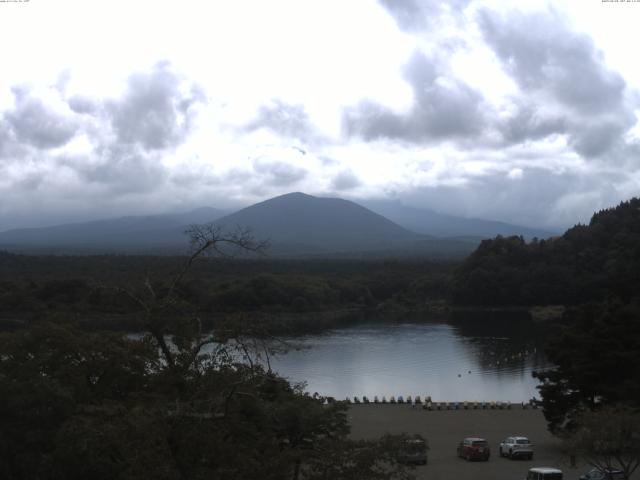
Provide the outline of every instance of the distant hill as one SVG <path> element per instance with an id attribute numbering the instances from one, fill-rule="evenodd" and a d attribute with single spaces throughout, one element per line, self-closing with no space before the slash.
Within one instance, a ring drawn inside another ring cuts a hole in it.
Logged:
<path id="1" fill-rule="evenodd" d="M 205 207 L 183 213 L 147 216 L 131 216 L 38 228 L 18 229 L 0 232 L 0 248 L 23 249 L 42 249 L 52 251 L 80 250 L 89 251 L 121 251 L 172 248 L 184 247 L 187 241 L 183 231 L 187 226 L 195 223 L 200 224 L 214 221 L 226 213 L 219 209 Z"/>
<path id="2" fill-rule="evenodd" d="M 272 250 L 278 253 L 308 253 L 381 250 L 401 248 L 409 243 L 421 240 L 422 236 L 403 228 L 384 217 L 353 202 L 337 198 L 326 198 L 316 197 L 297 192 L 276 197 L 253 205 L 220 219 L 216 222 L 229 230 L 237 226 L 250 228 L 256 238 L 269 240 Z"/>
<path id="3" fill-rule="evenodd" d="M 559 233 L 542 229 L 538 229 L 496 221 L 474 218 L 466 218 L 438 213 L 432 210 L 407 206 L 398 201 L 380 200 L 362 202 L 364 206 L 388 218 L 398 224 L 410 230 L 420 233 L 438 237 L 465 237 L 474 239 L 478 241 L 485 238 L 492 238 L 498 235 L 506 236 L 521 235 L 526 239 L 536 238 L 548 238 Z"/>
<path id="4" fill-rule="evenodd" d="M 576 304 L 616 297 L 626 301 L 640 297 L 640 210 L 640 198 L 634 198 L 615 207 L 595 213 L 588 225 L 577 225 L 566 231 L 561 237 L 526 243 L 519 237 L 503 237 L 483 241 L 457 270 L 452 284 L 454 300 L 458 304 L 493 305 L 527 305 Z"/>
<path id="5" fill-rule="evenodd" d="M 434 258 L 460 258 L 470 253 L 478 243 L 480 239 L 443 239 L 416 233 L 400 226 L 386 218 L 354 202 L 338 198 L 316 197 L 297 192 L 273 198 L 246 208 L 220 219 L 216 223 L 230 230 L 238 226 L 249 227 L 256 238 L 270 240 L 269 254 L 277 256 L 314 256 L 338 258 L 369 258 L 415 256 L 424 256 Z"/>
<path id="6" fill-rule="evenodd" d="M 183 233 L 187 225 L 214 221 L 228 231 L 238 227 L 250 229 L 257 240 L 269 240 L 268 256 L 314 256 L 338 258 L 371 258 L 409 256 L 426 256 L 434 258 L 462 257 L 470 253 L 480 240 L 475 238 L 443 239 L 413 232 L 358 204 L 344 199 L 315 197 L 301 193 L 290 193 L 252 205 L 229 215 L 222 216 L 220 210 L 205 208 L 177 215 L 161 215 L 142 217 L 128 217 L 39 228 L 12 230 L 0 233 L 0 248 L 16 251 L 51 253 L 97 253 L 110 252 L 133 253 L 176 253 L 185 249 L 187 240 Z"/>

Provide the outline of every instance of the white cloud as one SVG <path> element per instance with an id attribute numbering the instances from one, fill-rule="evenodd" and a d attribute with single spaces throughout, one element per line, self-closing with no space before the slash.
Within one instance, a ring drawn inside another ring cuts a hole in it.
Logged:
<path id="1" fill-rule="evenodd" d="M 61 0 L 1 6 L 0 41 L 4 46 L 0 93 L 0 228 L 96 216 L 159 212 L 200 206 L 235 207 L 296 189 L 313 194 L 349 194 L 352 199 L 391 196 L 451 213 L 544 225 L 570 225 L 592 211 L 638 193 L 640 186 L 639 146 L 640 70 L 633 47 L 639 40 L 640 7 L 565 0 L 551 3 L 486 0 L 448 2 L 432 0 L 300 2 L 296 0 L 181 3 Z"/>

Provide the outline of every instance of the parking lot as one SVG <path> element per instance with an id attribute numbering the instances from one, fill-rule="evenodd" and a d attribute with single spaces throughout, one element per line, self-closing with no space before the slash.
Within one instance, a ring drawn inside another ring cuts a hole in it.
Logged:
<path id="1" fill-rule="evenodd" d="M 571 469 L 569 459 L 562 454 L 559 441 L 546 430 L 546 423 L 540 410 L 523 410 L 519 408 L 508 410 L 460 410 L 428 411 L 408 405 L 361 404 L 350 406 L 349 415 L 353 438 L 374 438 L 387 433 L 418 433 L 428 440 L 430 448 L 428 455 L 428 465 L 416 467 L 415 474 L 418 479 L 443 480 L 524 480 L 529 468 L 536 466 L 553 466 L 563 470 L 565 480 L 574 480 L 591 467 L 582 465 Z M 520 435 L 529 437 L 534 444 L 534 460 L 512 460 L 499 457 L 498 451 L 499 443 L 507 436 Z M 468 462 L 455 456 L 458 442 L 468 436 L 479 436 L 487 439 L 491 448 L 491 459 L 487 462 Z"/>

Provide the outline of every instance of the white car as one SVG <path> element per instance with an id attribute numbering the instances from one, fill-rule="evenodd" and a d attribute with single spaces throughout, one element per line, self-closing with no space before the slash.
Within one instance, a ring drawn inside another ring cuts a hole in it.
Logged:
<path id="1" fill-rule="evenodd" d="M 557 468 L 547 467 L 536 467 L 529 470 L 527 475 L 526 480 L 563 480 L 563 472 Z"/>
<path id="2" fill-rule="evenodd" d="M 501 457 L 506 456 L 513 459 L 518 457 L 530 460 L 533 458 L 533 446 L 527 437 L 519 436 L 513 436 L 511 437 L 507 437 L 504 441 L 500 443 L 499 450 L 499 454 Z"/>

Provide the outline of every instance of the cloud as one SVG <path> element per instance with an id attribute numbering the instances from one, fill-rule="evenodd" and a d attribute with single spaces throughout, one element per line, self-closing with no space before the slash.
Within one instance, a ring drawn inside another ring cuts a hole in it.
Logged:
<path id="1" fill-rule="evenodd" d="M 0 194 L 15 210 L 30 211 L 37 218 L 45 218 L 48 209 L 65 208 L 68 212 L 94 208 L 71 205 L 75 201 L 105 208 L 110 204 L 119 204 L 123 199 L 136 197 L 139 204 L 125 207 L 135 209 L 162 192 L 167 192 L 171 183 L 177 184 L 167 163 L 167 155 L 176 155 L 176 148 L 186 141 L 192 129 L 198 107 L 205 102 L 205 95 L 199 88 L 176 73 L 166 63 L 157 65 L 149 71 L 129 75 L 123 95 L 110 98 L 98 98 L 69 93 L 73 72 L 64 74 L 64 85 L 57 84 L 38 90 L 17 86 L 13 88 L 14 106 L 0 115 Z M 7 218 L 19 225 L 18 216 L 0 209 L 0 218 Z"/>
<path id="2" fill-rule="evenodd" d="M 334 190 L 339 191 L 343 191 L 352 189 L 357 187 L 362 184 L 361 180 L 356 176 L 354 172 L 349 169 L 342 171 L 332 178 L 331 186 Z"/>
<path id="3" fill-rule="evenodd" d="M 62 146 L 71 140 L 77 131 L 77 124 L 71 119 L 55 111 L 38 98 L 32 96 L 29 88 L 19 87 L 14 87 L 15 108 L 4 113 L 4 117 L 8 126 L 15 135 L 18 142 L 22 142 L 39 149 L 48 149 Z"/>
<path id="4" fill-rule="evenodd" d="M 343 123 L 347 136 L 359 136 L 368 141 L 383 138 L 401 140 L 417 144 L 454 139 L 468 139 L 481 133 L 486 122 L 483 111 L 485 107 L 482 94 L 472 88 L 462 81 L 444 72 L 443 66 L 436 60 L 416 51 L 404 68 L 404 77 L 413 90 L 414 100 L 413 105 L 408 112 L 399 114 L 386 107 L 371 101 L 363 101 L 355 107 L 347 108 L 344 113 Z"/>
<path id="5" fill-rule="evenodd" d="M 600 156 L 613 148 L 623 135 L 636 121 L 627 95 L 625 82 L 619 73 L 611 70 L 605 65 L 602 53 L 598 50 L 588 36 L 570 30 L 565 19 L 555 12 L 535 13 L 525 13 L 513 11 L 502 14 L 487 10 L 481 10 L 478 15 L 479 26 L 485 39 L 503 65 L 504 70 L 515 80 L 521 91 L 521 98 L 514 100 L 516 113 L 501 124 L 500 129 L 507 143 L 528 140 L 537 140 L 553 134 L 568 134 L 568 143 L 578 153 L 587 158 Z"/>
<path id="6" fill-rule="evenodd" d="M 106 102 L 106 109 L 119 142 L 127 144 L 137 144 L 148 150 L 159 150 L 174 147 L 182 143 L 191 129 L 196 106 L 206 100 L 203 93 L 197 86 L 192 85 L 184 92 L 181 78 L 171 70 L 167 63 L 160 63 L 149 73 L 137 73 L 129 77 L 126 92 L 122 98 Z"/>
<path id="7" fill-rule="evenodd" d="M 617 189 L 625 180 L 626 174 L 604 170 L 586 169 L 577 170 L 555 169 L 540 167 L 521 167 L 505 171 L 496 171 L 480 176 L 468 177 L 464 187 L 441 185 L 429 187 L 418 187 L 401 192 L 400 196 L 407 204 L 443 211 L 455 215 L 500 220 L 522 225 L 533 225 L 561 229 L 581 221 L 588 221 L 594 210 L 610 206 L 623 199 L 624 195 Z M 582 204 L 576 199 L 583 199 Z"/>
<path id="8" fill-rule="evenodd" d="M 274 98 L 269 104 L 260 106 L 257 117 L 241 129 L 242 131 L 251 132 L 265 128 L 281 136 L 298 140 L 305 144 L 315 144 L 322 143 L 324 140 L 312 124 L 306 111 L 304 106 L 290 104 Z"/>
<path id="9" fill-rule="evenodd" d="M 440 16 L 447 13 L 457 13 L 465 9 L 471 0 L 450 0 L 446 1 L 438 0 L 380 0 L 380 3 L 387 9 L 401 29 L 411 32 L 419 32 L 431 28 L 438 21 Z"/>
<path id="10" fill-rule="evenodd" d="M 73 112 L 81 114 L 94 114 L 99 110 L 100 106 L 98 101 L 89 97 L 81 95 L 74 95 L 68 99 L 68 105 Z"/>
<path id="11" fill-rule="evenodd" d="M 57 164 L 66 166 L 71 168 L 82 182 L 100 185 L 104 192 L 110 194 L 139 193 L 149 192 L 156 189 L 160 189 L 168 176 L 168 171 L 154 155 L 146 155 L 144 151 L 119 145 L 105 145 L 95 150 L 90 157 L 86 156 L 62 156 L 57 159 Z"/>
<path id="12" fill-rule="evenodd" d="M 285 162 L 260 159 L 256 159 L 253 163 L 253 167 L 254 171 L 261 175 L 264 182 L 268 185 L 280 187 L 290 186 L 298 182 L 306 177 L 308 173 L 306 169 L 298 167 Z"/>

